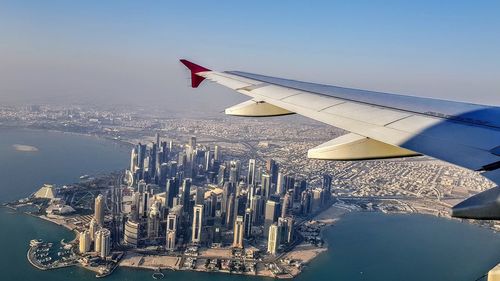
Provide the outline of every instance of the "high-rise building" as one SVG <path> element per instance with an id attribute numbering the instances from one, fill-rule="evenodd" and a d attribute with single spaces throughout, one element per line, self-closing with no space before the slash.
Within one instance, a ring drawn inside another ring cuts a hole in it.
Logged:
<path id="1" fill-rule="evenodd" d="M 289 175 L 285 175 L 284 177 L 285 185 L 285 192 L 289 190 L 294 188 L 295 184 L 295 178 L 293 176 Z"/>
<path id="2" fill-rule="evenodd" d="M 238 160 L 234 161 L 230 161 L 229 180 L 229 182 L 236 183 L 238 183 L 239 179 L 240 165 L 240 161 Z"/>
<path id="3" fill-rule="evenodd" d="M 173 151 L 173 147 L 174 145 L 173 140 L 170 140 L 168 144 L 168 147 L 169 151 Z"/>
<path id="4" fill-rule="evenodd" d="M 142 218 L 147 218 L 150 205 L 150 194 L 149 192 L 145 190 L 143 193 L 140 193 L 139 215 Z"/>
<path id="5" fill-rule="evenodd" d="M 149 239 L 155 239 L 159 236 L 160 218 L 160 212 L 159 207 L 157 203 L 156 203 L 151 206 L 148 217 L 147 224 L 147 235 Z"/>
<path id="6" fill-rule="evenodd" d="M 192 243 L 200 243 L 202 239 L 201 234 L 202 234 L 203 222 L 203 212 L 204 206 L 199 204 L 198 204 L 193 207 L 193 214 L 192 235 L 192 240 L 191 238 Z"/>
<path id="7" fill-rule="evenodd" d="M 140 224 L 134 220 L 128 219 L 125 224 L 124 231 L 124 242 L 125 244 L 133 247 L 137 247 L 140 237 Z"/>
<path id="8" fill-rule="evenodd" d="M 79 252 L 82 253 L 82 254 L 87 252 L 90 251 L 91 242 L 90 233 L 88 230 L 84 230 L 86 231 L 80 232 L 79 237 Z"/>
<path id="9" fill-rule="evenodd" d="M 268 239 L 268 243 L 267 252 L 275 256 L 278 252 L 278 248 L 280 244 L 280 227 L 275 223 L 273 223 L 269 228 Z"/>
<path id="10" fill-rule="evenodd" d="M 145 180 L 140 180 L 137 185 L 137 191 L 140 193 L 144 193 L 146 190 L 147 184 Z"/>
<path id="11" fill-rule="evenodd" d="M 324 190 L 320 188 L 314 188 L 312 192 L 312 210 L 315 211 L 319 211 L 323 205 L 324 199 Z"/>
<path id="12" fill-rule="evenodd" d="M 90 237 L 91 241 L 95 241 L 96 237 L 96 233 L 99 229 L 100 227 L 96 221 L 96 219 L 94 218 L 92 218 L 89 224 L 89 229 Z"/>
<path id="13" fill-rule="evenodd" d="M 280 196 L 285 194 L 286 193 L 285 178 L 284 174 L 281 172 L 279 172 L 277 176 L 276 191 L 277 194 L 280 195 Z"/>
<path id="14" fill-rule="evenodd" d="M 104 198 L 102 194 L 100 194 L 95 198 L 94 211 L 94 217 L 96 221 L 99 226 L 103 226 L 104 224 L 104 203 Z"/>
<path id="15" fill-rule="evenodd" d="M 191 180 L 190 178 L 186 178 L 183 182 L 183 186 L 182 201 L 182 205 L 183 205 L 185 210 L 187 211 L 189 207 L 190 196 L 191 186 Z"/>
<path id="16" fill-rule="evenodd" d="M 167 222 L 166 243 L 166 249 L 171 251 L 176 249 L 176 242 L 177 228 L 177 224 L 178 216 L 175 214 L 168 214 L 167 218 Z"/>
<path id="17" fill-rule="evenodd" d="M 105 258 L 110 255 L 111 243 L 111 234 L 109 230 L 105 228 L 103 228 L 96 232 L 95 251 L 96 252 L 97 252 L 101 258 Z"/>
<path id="18" fill-rule="evenodd" d="M 283 202 L 281 212 L 281 217 L 287 217 L 291 208 L 292 203 L 291 201 L 292 199 L 289 193 L 286 193 L 284 197 L 283 198 Z"/>
<path id="19" fill-rule="evenodd" d="M 294 223 L 294 219 L 291 217 L 282 217 L 278 218 L 278 226 L 280 229 L 280 242 L 283 243 L 291 243 L 293 240 L 293 234 L 294 228 L 293 230 Z"/>
<path id="20" fill-rule="evenodd" d="M 243 216 L 237 216 L 235 221 L 234 228 L 234 232 L 233 247 L 238 248 L 243 248 L 243 241 L 245 229 Z"/>
<path id="21" fill-rule="evenodd" d="M 197 141 L 195 136 L 191 136 L 189 140 L 189 146 L 194 149 L 195 147 L 196 149 Z"/>
<path id="22" fill-rule="evenodd" d="M 247 184 L 250 186 L 255 186 L 256 184 L 255 180 L 256 172 L 256 160 L 254 159 L 249 159 L 248 169 L 247 180 Z"/>
<path id="23" fill-rule="evenodd" d="M 146 154 L 147 146 L 140 143 L 137 146 L 137 155 L 138 153 L 137 162 L 137 167 L 142 170 L 144 170 L 144 165 Z"/>
<path id="24" fill-rule="evenodd" d="M 253 218 L 253 213 L 252 209 L 248 208 L 245 210 L 244 221 L 244 234 L 245 238 L 250 238 L 252 234 Z"/>
<path id="25" fill-rule="evenodd" d="M 279 170 L 277 163 L 272 159 L 268 159 L 268 160 L 266 163 L 266 171 L 270 176 L 272 185 L 277 183 L 278 172 Z"/>
<path id="26" fill-rule="evenodd" d="M 195 192 L 195 204 L 203 204 L 204 200 L 204 196 L 205 192 L 203 188 L 199 187 L 196 187 Z"/>
<path id="27" fill-rule="evenodd" d="M 131 161 L 130 166 L 130 170 L 133 174 L 137 168 L 138 155 L 137 150 L 136 148 L 133 148 L 131 154 L 130 162 Z"/>
<path id="28" fill-rule="evenodd" d="M 226 215 L 226 226 L 228 229 L 232 229 L 233 227 L 234 220 L 235 216 L 235 200 L 236 202 L 235 194 L 233 193 L 231 193 L 228 198 L 227 202 Z"/>
<path id="29" fill-rule="evenodd" d="M 269 199 L 266 203 L 265 208 L 264 229 L 264 235 L 265 235 L 269 232 L 269 228 L 273 223 L 277 222 L 277 219 L 279 214 L 280 208 L 280 204 L 274 201 L 270 200 Z"/>
<path id="30" fill-rule="evenodd" d="M 301 195 L 301 213 L 305 215 L 307 215 L 311 213 L 312 211 L 312 197 L 310 189 L 305 191 L 303 191 Z"/>
<path id="31" fill-rule="evenodd" d="M 219 168 L 217 176 L 217 184 L 221 186 L 223 186 L 225 182 L 226 165 L 220 165 Z"/>
<path id="32" fill-rule="evenodd" d="M 325 192 L 325 201 L 328 202 L 331 200 L 332 177 L 329 175 L 325 175 L 327 174 L 323 175 L 323 186 L 322 186 Z"/>
<path id="33" fill-rule="evenodd" d="M 221 160 L 221 156 L 220 147 L 217 145 L 215 145 L 214 150 L 214 159 L 215 161 L 219 161 Z"/>
<path id="34" fill-rule="evenodd" d="M 266 200 L 270 198 L 271 194 L 271 179 L 269 174 L 264 174 L 263 173 L 261 182 L 262 190 L 262 194 Z"/>
<path id="35" fill-rule="evenodd" d="M 252 209 L 253 213 L 253 218 L 252 218 L 254 225 L 261 225 L 265 207 L 264 202 L 265 202 L 262 197 L 261 195 L 254 195 L 251 199 L 250 208 Z"/>
<path id="36" fill-rule="evenodd" d="M 324 176 L 323 174 L 323 183 L 322 185 L 323 189 L 324 189 L 329 192 L 331 191 L 332 181 L 332 177 L 329 175 L 325 174 Z"/>
<path id="37" fill-rule="evenodd" d="M 173 198 L 178 195 L 179 189 L 179 184 L 177 178 L 171 178 L 166 180 L 166 204 L 167 208 L 172 208 L 173 206 Z"/>
<path id="38" fill-rule="evenodd" d="M 204 168 L 205 172 L 211 171 L 213 161 L 214 157 L 214 152 L 209 150 L 205 153 L 205 157 Z"/>

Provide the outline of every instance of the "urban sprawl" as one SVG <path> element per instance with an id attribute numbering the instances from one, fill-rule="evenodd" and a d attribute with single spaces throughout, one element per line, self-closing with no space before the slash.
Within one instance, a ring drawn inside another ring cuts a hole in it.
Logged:
<path id="1" fill-rule="evenodd" d="M 77 232 L 75 240 L 57 245 L 39 240 L 32 240 L 27 256 L 33 265 L 42 270 L 77 265 L 95 271 L 98 278 L 108 275 L 119 265 L 155 270 L 156 277 L 162 276 L 161 269 L 212 271 L 286 278 L 293 277 L 300 273 L 302 266 L 326 249 L 321 238 L 321 230 L 343 214 L 353 210 L 430 214 L 449 218 L 449 207 L 462 199 L 492 186 L 490 182 L 472 172 L 425 157 L 357 162 L 332 162 L 307 159 L 306 153 L 308 149 L 342 134 L 340 130 L 294 117 L 262 120 L 218 117 L 201 119 L 170 118 L 128 109 L 37 105 L 28 107 L 0 106 L 0 127 L 24 127 L 100 136 L 131 147 L 130 163 L 124 163 L 125 170 L 100 175 L 82 176 L 80 182 L 63 186 L 45 185 L 28 198 L 7 205 L 57 223 Z M 500 225 L 489 221 L 481 222 L 471 221 L 497 230 Z"/>

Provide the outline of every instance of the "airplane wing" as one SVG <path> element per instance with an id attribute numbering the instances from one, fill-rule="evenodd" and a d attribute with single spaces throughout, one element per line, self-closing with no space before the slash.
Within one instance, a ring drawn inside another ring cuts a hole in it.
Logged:
<path id="1" fill-rule="evenodd" d="M 308 158 L 331 160 L 358 160 L 413 156 L 423 154 L 469 169 L 477 171 L 497 184 L 500 184 L 500 107 L 384 93 L 297 81 L 237 71 L 214 71 L 185 60 L 180 60 L 191 72 L 192 87 L 196 89 L 204 79 L 215 82 L 250 97 L 250 100 L 226 109 L 225 113 L 230 115 L 260 117 L 277 116 L 295 113 L 352 132 L 308 150 Z M 498 186 L 469 198 L 453 207 L 452 216 L 464 218 L 485 219 L 500 219 L 500 188 Z"/>

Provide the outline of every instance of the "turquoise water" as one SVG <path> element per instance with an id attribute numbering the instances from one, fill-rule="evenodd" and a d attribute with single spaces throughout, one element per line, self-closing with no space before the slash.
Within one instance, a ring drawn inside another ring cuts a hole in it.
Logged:
<path id="1" fill-rule="evenodd" d="M 355 280 L 400 280 L 419 281 L 426 280 L 473 281 L 500 261 L 500 235 L 486 229 L 454 221 L 419 215 L 386 215 L 378 213 L 354 213 L 348 215 L 324 233 L 330 249 L 312 262 L 296 280 L 306 281 Z M 96 138 L 48 132 L 17 130 L 0 130 L 0 186 L 0 202 L 28 195 L 42 183 L 65 183 L 75 181 L 81 174 L 92 174 L 103 169 L 107 171 L 119 169 L 128 163 L 129 149 L 108 141 Z M 96 280 L 92 273 L 76 267 L 43 272 L 33 268 L 26 259 L 26 250 L 30 239 L 37 238 L 57 242 L 62 238 L 69 239 L 73 237 L 72 233 L 60 227 L 33 217 L 12 213 L 9 209 L 0 208 L 0 268 L 1 280 L 54 280 Z M 174 279 L 180 281 L 204 280 L 208 281 L 243 280 L 262 280 L 263 278 L 189 272 L 167 272 L 165 280 Z M 150 271 L 118 268 L 107 280 L 152 280 Z M 18 152 L 12 149 L 12 144 L 23 144 L 39 147 L 39 152 Z"/>

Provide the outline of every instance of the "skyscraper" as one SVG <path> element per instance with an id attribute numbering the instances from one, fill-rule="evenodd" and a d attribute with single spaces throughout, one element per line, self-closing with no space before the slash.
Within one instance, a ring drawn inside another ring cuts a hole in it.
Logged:
<path id="1" fill-rule="evenodd" d="M 323 188 L 325 192 L 325 201 L 328 202 L 330 201 L 331 197 L 332 178 L 330 175 L 325 175 L 327 174 L 323 175 Z"/>
<path id="2" fill-rule="evenodd" d="M 301 213 L 305 215 L 310 214 L 312 211 L 312 197 L 310 189 L 309 190 L 303 191 L 301 195 Z"/>
<path id="3" fill-rule="evenodd" d="M 204 196 L 205 192 L 203 188 L 199 187 L 196 187 L 195 190 L 195 204 L 203 204 L 204 200 Z"/>
<path id="4" fill-rule="evenodd" d="M 105 228 L 101 228 L 96 234 L 95 248 L 95 252 L 97 252 L 101 258 L 105 258 L 110 255 L 111 243 L 111 234 L 109 230 Z"/>
<path id="5" fill-rule="evenodd" d="M 286 193 L 285 178 L 284 174 L 281 172 L 279 172 L 277 178 L 276 189 L 276 193 L 281 196 L 282 195 Z"/>
<path id="6" fill-rule="evenodd" d="M 261 225 L 262 223 L 262 219 L 264 212 L 265 207 L 264 203 L 265 201 L 263 200 L 261 195 L 254 195 L 251 200 L 250 208 L 251 208 L 253 212 L 253 216 L 252 218 L 254 225 Z"/>
<path id="7" fill-rule="evenodd" d="M 175 250 L 176 248 L 176 244 L 177 226 L 177 222 L 178 218 L 176 214 L 169 214 L 167 217 L 167 223 L 166 244 L 166 249 L 169 250 Z"/>
<path id="8" fill-rule="evenodd" d="M 271 194 L 271 179 L 269 174 L 264 174 L 263 173 L 261 182 L 262 188 L 262 194 L 266 200 L 269 199 L 269 198 Z"/>
<path id="9" fill-rule="evenodd" d="M 279 239 L 281 243 L 289 243 L 293 241 L 293 231 L 294 221 L 292 217 L 282 217 L 278 218 L 278 226 L 280 229 L 280 239 Z"/>
<path id="10" fill-rule="evenodd" d="M 91 241 L 95 241 L 95 233 L 99 230 L 100 226 L 97 223 L 95 219 L 96 218 L 92 218 L 89 224 L 89 230 Z"/>
<path id="11" fill-rule="evenodd" d="M 269 200 L 266 202 L 265 209 L 264 230 L 264 235 L 265 235 L 269 232 L 269 228 L 273 223 L 277 222 L 277 220 L 280 208 L 279 209 L 280 204 L 274 201 Z"/>
<path id="12" fill-rule="evenodd" d="M 193 207 L 193 214 L 192 235 L 192 240 L 191 238 L 192 243 L 200 243 L 202 239 L 201 237 L 203 224 L 203 212 L 204 206 L 199 204 L 198 204 Z"/>
<path id="13" fill-rule="evenodd" d="M 236 183 L 238 183 L 239 179 L 240 165 L 240 161 L 238 160 L 234 161 L 230 161 L 229 180 L 229 182 Z"/>
<path id="14" fill-rule="evenodd" d="M 221 156 L 220 153 L 221 153 L 220 151 L 220 147 L 217 145 L 215 145 L 214 150 L 214 160 L 216 161 L 220 161 Z"/>
<path id="15" fill-rule="evenodd" d="M 138 154 L 137 149 L 135 148 L 133 148 L 131 153 L 131 157 L 130 159 L 131 161 L 130 166 L 130 170 L 133 174 L 137 168 Z"/>
<path id="16" fill-rule="evenodd" d="M 314 188 L 312 192 L 312 210 L 315 211 L 319 211 L 323 205 L 324 199 L 324 190 L 320 188 Z"/>
<path id="17" fill-rule="evenodd" d="M 146 154 L 147 146 L 140 143 L 139 143 L 137 147 L 137 152 L 138 156 L 137 165 L 139 169 L 144 170 L 144 165 Z"/>
<path id="18" fill-rule="evenodd" d="M 151 206 L 148 217 L 147 224 L 147 235 L 149 239 L 155 239 L 159 236 L 160 218 L 158 203 L 157 205 L 156 203 Z"/>
<path id="19" fill-rule="evenodd" d="M 90 233 L 88 230 L 84 230 L 86 231 L 80 232 L 79 237 L 79 252 L 83 254 L 84 253 L 88 252 L 90 250 L 91 242 Z"/>
<path id="20" fill-rule="evenodd" d="M 187 211 L 189 207 L 190 196 L 191 184 L 191 179 L 187 178 L 183 180 L 183 186 L 182 203 L 183 207 L 184 205 L 184 210 L 186 210 Z"/>
<path id="21" fill-rule="evenodd" d="M 248 208 L 245 210 L 244 221 L 244 237 L 246 238 L 250 238 L 252 234 L 253 218 L 253 213 L 252 209 Z"/>
<path id="22" fill-rule="evenodd" d="M 235 221 L 234 228 L 234 232 L 233 247 L 238 248 L 243 248 L 243 240 L 245 229 L 244 224 L 244 220 L 243 216 L 237 216 Z"/>
<path id="23" fill-rule="evenodd" d="M 283 202 L 281 212 L 281 217 L 286 217 L 289 213 L 289 209 L 291 209 L 292 199 L 289 193 L 286 193 L 283 199 Z"/>
<path id="24" fill-rule="evenodd" d="M 166 180 L 166 202 L 167 208 L 172 208 L 173 206 L 173 198 L 178 195 L 179 189 L 179 184 L 177 178 L 171 178 Z"/>
<path id="25" fill-rule="evenodd" d="M 126 222 L 125 224 L 124 233 L 124 242 L 125 244 L 133 247 L 137 247 L 138 245 L 140 233 L 140 224 L 137 222 L 129 218 Z"/>
<path id="26" fill-rule="evenodd" d="M 255 186 L 256 182 L 255 183 L 256 169 L 256 160 L 254 159 L 249 159 L 248 169 L 247 180 L 247 184 L 250 186 Z"/>
<path id="27" fill-rule="evenodd" d="M 268 159 L 268 160 L 266 163 L 266 171 L 270 176 L 272 185 L 277 183 L 278 170 L 279 170 L 277 163 L 272 159 Z"/>
<path id="28" fill-rule="evenodd" d="M 235 216 L 235 200 L 236 202 L 235 194 L 233 193 L 231 193 L 228 198 L 228 200 L 226 206 L 227 206 L 226 211 L 226 226 L 228 229 L 232 229 Z"/>
<path id="29" fill-rule="evenodd" d="M 279 238 L 280 240 L 280 229 L 276 223 L 273 223 L 269 228 L 268 239 L 268 243 L 267 252 L 273 255 L 277 254 L 280 243 Z"/>
<path id="30" fill-rule="evenodd" d="M 196 148 L 197 142 L 196 138 L 195 136 L 191 136 L 189 140 L 189 145 L 192 149 Z"/>
<path id="31" fill-rule="evenodd" d="M 94 217 L 96 222 L 99 226 L 103 226 L 104 224 L 104 198 L 102 194 L 100 194 L 95 198 L 94 211 Z"/>

